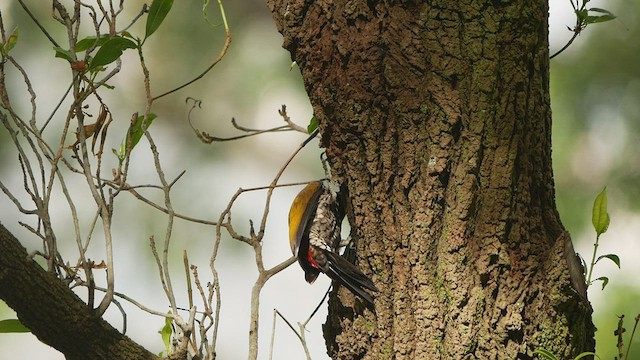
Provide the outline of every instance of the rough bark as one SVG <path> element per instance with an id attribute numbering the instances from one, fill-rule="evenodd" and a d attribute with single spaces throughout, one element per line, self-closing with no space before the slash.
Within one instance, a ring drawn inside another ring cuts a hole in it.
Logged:
<path id="1" fill-rule="evenodd" d="M 544 348 L 563 358 L 594 349 L 591 307 L 571 286 L 564 249 L 569 240 L 556 212 L 551 157 L 551 118 L 549 94 L 548 9 L 547 1 L 455 1 L 267 0 L 283 40 L 301 71 L 336 178 L 347 183 L 352 209 L 349 217 L 358 246 L 358 266 L 372 276 L 381 291 L 376 298 L 376 314 L 355 305 L 349 294 L 342 292 L 330 300 L 330 314 L 324 329 L 330 356 L 337 359 L 383 358 L 428 359 L 530 359 L 534 349 Z"/>
<path id="2" fill-rule="evenodd" d="M 28 256 L 27 252 L 6 228 L 0 224 L 0 298 L 17 313 L 20 320 L 35 335 L 43 342 L 55 348 L 64 354 L 67 359 L 157 359 L 157 357 L 118 331 L 105 321 L 95 315 L 91 309 L 66 286 L 53 275 L 47 272 Z"/>

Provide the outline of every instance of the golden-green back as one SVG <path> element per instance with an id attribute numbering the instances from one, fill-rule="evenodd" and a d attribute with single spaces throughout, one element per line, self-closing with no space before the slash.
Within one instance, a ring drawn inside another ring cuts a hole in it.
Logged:
<path id="1" fill-rule="evenodd" d="M 312 182 L 303 189 L 295 198 L 291 206 L 289 214 L 289 232 L 291 251 L 296 255 L 296 251 L 307 223 L 312 215 L 314 211 L 313 207 L 316 206 L 317 197 L 321 189 L 321 185 L 320 182 Z M 316 201 L 312 201 L 315 197 Z"/>

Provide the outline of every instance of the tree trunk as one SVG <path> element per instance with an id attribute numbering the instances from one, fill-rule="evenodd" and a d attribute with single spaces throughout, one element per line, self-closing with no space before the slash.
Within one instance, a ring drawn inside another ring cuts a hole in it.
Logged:
<path id="1" fill-rule="evenodd" d="M 26 326 L 43 342 L 62 352 L 68 360 L 81 359 L 136 359 L 159 359 L 157 357 L 115 329 L 99 317 L 63 283 L 52 274 L 45 271 L 29 257 L 26 251 L 4 226 L 0 224 L 0 298 L 17 313 L 20 320 Z M 15 358 L 19 358 L 18 354 L 3 354 Z"/>
<path id="2" fill-rule="evenodd" d="M 332 297 L 325 332 L 329 353 L 335 359 L 386 358 L 409 359 L 530 359 L 534 349 L 546 349 L 563 358 L 594 349 L 591 308 L 581 290 L 584 282 L 579 271 L 571 287 L 568 262 L 573 265 L 575 259 L 568 234 L 564 231 L 555 206 L 551 154 L 551 118 L 549 94 L 548 9 L 547 1 L 477 1 L 387 2 L 351 0 L 267 0 L 284 40 L 284 45 L 300 68 L 336 179 L 347 183 L 352 209 L 349 215 L 358 249 L 358 266 L 372 277 L 379 289 L 375 314 L 354 304 L 346 290 Z"/>

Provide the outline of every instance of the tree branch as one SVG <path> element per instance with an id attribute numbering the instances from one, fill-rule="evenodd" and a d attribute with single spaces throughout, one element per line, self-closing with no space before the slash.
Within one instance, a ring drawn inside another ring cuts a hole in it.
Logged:
<path id="1" fill-rule="evenodd" d="M 92 359 L 158 359 L 155 355 L 119 332 L 108 323 L 100 318 L 74 293 L 52 274 L 45 271 L 36 262 L 29 258 L 25 249 L 18 240 L 0 223 L 0 298 L 4 301 L 17 313 L 20 320 L 27 327 L 43 342 L 55 348 L 64 354 L 67 359 L 86 359 L 89 353 Z"/>

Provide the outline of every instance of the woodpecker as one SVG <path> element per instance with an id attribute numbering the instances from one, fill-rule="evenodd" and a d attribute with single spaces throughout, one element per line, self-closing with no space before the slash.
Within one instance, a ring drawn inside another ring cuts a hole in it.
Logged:
<path id="1" fill-rule="evenodd" d="M 305 278 L 308 283 L 313 283 L 321 272 L 348 289 L 354 294 L 364 299 L 369 305 L 373 305 L 373 297 L 365 289 L 376 292 L 378 290 L 370 279 L 365 275 L 354 265 L 339 255 L 341 224 L 345 215 L 344 205 L 345 199 L 337 184 L 326 180 L 311 183 L 304 188 L 293 201 L 289 214 L 289 233 L 291 249 L 305 273 Z"/>

